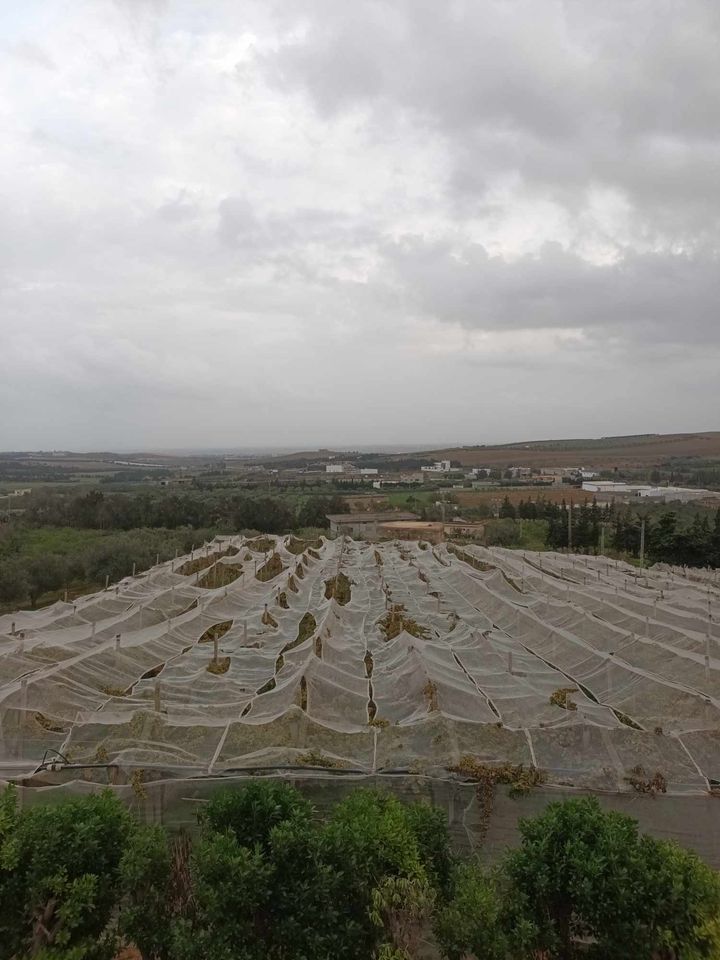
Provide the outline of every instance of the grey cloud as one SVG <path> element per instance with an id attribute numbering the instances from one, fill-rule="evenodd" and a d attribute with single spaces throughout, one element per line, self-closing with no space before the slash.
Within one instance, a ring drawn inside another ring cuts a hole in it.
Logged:
<path id="1" fill-rule="evenodd" d="M 437 4 L 431 0 L 362 0 L 351 9 L 330 0 L 307 0 L 294 8 L 305 29 L 266 61 L 270 76 L 287 88 L 304 87 L 320 111 L 331 115 L 359 105 L 378 112 L 388 121 L 398 110 L 445 136 L 454 155 L 447 186 L 452 190 L 483 194 L 492 175 L 516 170 L 528 186 L 575 207 L 581 193 L 598 184 L 622 191 L 642 216 L 646 229 L 686 232 L 687 220 L 710 231 L 718 225 L 717 200 L 701 203 L 719 190 L 720 86 L 716 81 L 720 8 L 709 0 L 693 0 L 681 5 L 642 0 L 629 4 L 623 0 L 544 3 L 533 1 Z M 279 5 L 283 15 L 292 22 L 287 3 Z"/>
<path id="2" fill-rule="evenodd" d="M 0 59 L 4 128 L 0 175 L 0 446 L 143 446 L 419 442 L 702 428 L 718 403 L 718 135 L 714 55 L 720 8 L 709 2 L 493 0 L 360 0 L 350 5 L 331 0 L 220 0 L 203 8 L 180 0 L 134 0 L 57 6 L 45 1 L 41 20 L 20 11 L 8 37 L 46 53 L 57 71 L 17 56 Z M 591 381 L 607 388 L 599 406 L 585 388 Z"/>
<path id="3" fill-rule="evenodd" d="M 472 329 L 495 330 L 562 328 L 581 329 L 599 338 L 612 334 L 625 345 L 643 342 L 651 349 L 659 343 L 708 344 L 720 348 L 720 327 L 717 320 L 717 304 L 720 300 L 720 262 L 712 253 L 695 256 L 668 253 L 642 254 L 629 250 L 621 260 L 608 265 L 595 265 L 556 244 L 548 243 L 536 254 L 510 261 L 498 256 L 490 257 L 481 245 L 473 244 L 454 249 L 449 243 L 428 243 L 419 238 L 406 238 L 385 248 L 389 282 L 401 285 L 418 311 L 444 322 L 455 322 Z"/>

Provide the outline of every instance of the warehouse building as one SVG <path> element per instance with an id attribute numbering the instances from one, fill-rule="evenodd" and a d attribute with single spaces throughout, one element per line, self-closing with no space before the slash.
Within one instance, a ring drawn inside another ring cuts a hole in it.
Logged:
<path id="1" fill-rule="evenodd" d="M 393 521 L 410 521 L 418 519 L 418 515 L 410 512 L 392 511 L 377 513 L 333 514 L 327 516 L 330 526 L 330 532 L 334 535 L 345 535 L 358 539 L 377 539 L 379 535 L 379 525 Z"/>

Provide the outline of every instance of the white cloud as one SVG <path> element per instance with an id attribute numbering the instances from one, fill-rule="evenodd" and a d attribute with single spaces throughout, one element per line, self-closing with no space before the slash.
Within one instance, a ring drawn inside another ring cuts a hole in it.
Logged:
<path id="1" fill-rule="evenodd" d="M 0 411 L 1 448 L 416 442 L 705 428 L 720 399 L 717 255 L 719 216 L 716 51 L 720 14 L 711 0 L 692 0 L 681 9 L 651 2 L 598 4 L 555 0 L 439 4 L 426 0 L 360 0 L 351 6 L 327 0 L 194 4 L 187 0 L 38 0 L 1 14 L 6 55 L 0 61 Z"/>

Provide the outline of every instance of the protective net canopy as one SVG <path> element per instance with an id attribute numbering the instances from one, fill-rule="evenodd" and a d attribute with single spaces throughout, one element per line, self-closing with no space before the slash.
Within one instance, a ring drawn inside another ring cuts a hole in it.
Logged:
<path id="1" fill-rule="evenodd" d="M 244 771 L 309 769 L 366 776 L 402 771 L 442 777 L 467 754 L 483 762 L 540 766 L 550 783 L 602 790 L 628 790 L 639 766 L 649 776 L 662 773 L 670 793 L 705 793 L 720 776 L 720 586 L 716 571 L 686 571 L 659 565 L 645 571 L 604 558 L 398 541 L 376 544 L 342 539 L 303 544 L 292 538 L 222 538 L 99 593 L 49 607 L 0 617 L 0 778 L 28 778 L 58 767 L 74 779 L 92 781 L 111 768 L 124 784 L 136 769 L 156 779 L 184 779 Z"/>

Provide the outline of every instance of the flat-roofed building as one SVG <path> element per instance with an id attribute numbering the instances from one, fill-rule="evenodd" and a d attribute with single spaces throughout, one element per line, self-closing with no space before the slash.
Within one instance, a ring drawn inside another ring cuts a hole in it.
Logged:
<path id="1" fill-rule="evenodd" d="M 422 540 L 435 544 L 441 543 L 445 538 L 445 524 L 439 521 L 405 520 L 397 520 L 378 524 L 378 537 L 415 541 Z"/>
<path id="2" fill-rule="evenodd" d="M 401 520 L 418 520 L 418 515 L 410 512 L 392 511 L 378 513 L 367 512 L 350 514 L 340 514 L 326 515 L 330 525 L 330 533 L 336 535 L 347 535 L 357 539 L 377 539 L 379 525 L 383 523 Z"/>

